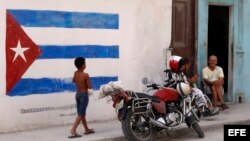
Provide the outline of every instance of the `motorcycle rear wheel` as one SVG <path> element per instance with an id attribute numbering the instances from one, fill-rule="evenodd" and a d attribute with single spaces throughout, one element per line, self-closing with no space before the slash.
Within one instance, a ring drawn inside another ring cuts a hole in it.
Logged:
<path id="1" fill-rule="evenodd" d="M 146 118 L 145 115 L 141 114 L 133 114 L 131 109 L 128 109 L 126 116 L 121 120 L 122 129 L 125 137 L 128 141 L 154 141 L 155 139 L 156 132 L 156 128 L 155 128 L 150 124 L 146 122 Z"/>

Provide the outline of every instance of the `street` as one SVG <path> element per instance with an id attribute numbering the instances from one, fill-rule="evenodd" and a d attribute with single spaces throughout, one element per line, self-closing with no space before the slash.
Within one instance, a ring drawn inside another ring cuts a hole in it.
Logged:
<path id="1" fill-rule="evenodd" d="M 158 139 L 157 141 L 184 141 L 182 140 L 189 141 L 187 140 L 194 141 L 223 141 L 224 132 L 223 128 L 218 128 L 213 130 L 208 130 L 204 131 L 205 137 L 201 139 L 202 138 L 198 138 L 197 134 L 193 131 L 191 131 L 191 132 L 184 135 L 176 136 L 178 135 L 166 137 Z"/>
<path id="2" fill-rule="evenodd" d="M 198 138 L 197 134 L 194 131 L 190 130 L 190 133 L 182 134 L 178 134 L 180 135 L 170 133 L 170 135 L 165 137 L 158 137 L 156 141 L 184 141 L 182 140 L 189 141 L 223 141 L 223 137 L 224 133 L 223 128 L 218 128 L 213 130 L 211 129 L 207 130 L 203 133 L 205 133 L 205 137 L 203 138 Z M 101 141 L 128 141 L 123 138 L 125 137 L 118 137 L 120 138 L 115 138 L 111 140 L 110 139 L 102 140 Z M 94 140 L 96 141 L 100 141 L 101 140 Z"/>
<path id="3" fill-rule="evenodd" d="M 217 116 L 204 118 L 203 117 L 199 123 L 205 135 L 205 138 L 200 139 L 197 135 L 194 130 L 188 128 L 184 123 L 182 127 L 175 130 L 171 130 L 167 132 L 164 136 L 159 136 L 156 141 L 163 141 L 167 140 L 168 141 L 194 140 L 205 141 L 209 140 L 218 141 L 223 141 L 223 136 L 224 128 L 223 130 L 224 125 L 234 124 L 235 125 L 241 124 L 246 125 L 250 125 L 250 109 L 249 111 L 250 103 L 245 103 L 243 104 L 229 104 L 230 108 L 219 112 L 221 113 Z M 70 130 L 72 127 L 71 123 L 70 125 L 47 127 L 49 128 L 43 128 L 34 130 L 30 130 L 8 133 L 0 133 L 0 141 L 60 141 L 69 141 L 68 137 L 70 134 Z M 77 132 L 83 136 L 80 138 L 72 139 L 75 141 L 124 141 L 124 135 L 122 131 L 121 124 L 117 119 L 113 119 L 113 120 L 97 122 L 90 122 L 88 127 L 95 129 L 96 133 L 89 135 L 83 135 L 84 130 L 83 126 L 79 126 Z"/>

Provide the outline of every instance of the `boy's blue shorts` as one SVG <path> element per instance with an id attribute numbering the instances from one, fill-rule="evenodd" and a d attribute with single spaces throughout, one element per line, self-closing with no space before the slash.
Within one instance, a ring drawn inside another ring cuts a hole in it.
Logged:
<path id="1" fill-rule="evenodd" d="M 89 97 L 88 93 L 76 93 L 76 97 L 74 98 L 76 98 L 76 102 L 77 112 L 79 116 L 85 116 L 86 114 L 86 109 L 89 101 Z"/>

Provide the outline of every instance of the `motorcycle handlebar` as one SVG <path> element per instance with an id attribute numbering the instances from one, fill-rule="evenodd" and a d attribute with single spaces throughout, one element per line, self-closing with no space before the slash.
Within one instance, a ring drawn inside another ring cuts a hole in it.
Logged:
<path id="1" fill-rule="evenodd" d="M 184 82 L 182 81 L 176 80 L 178 81 L 172 80 L 165 80 L 166 84 L 163 86 L 168 87 L 176 87 L 177 84 L 181 82 Z"/>
<path id="2" fill-rule="evenodd" d="M 151 88 L 153 89 L 159 89 L 159 85 L 154 83 L 152 84 L 147 86 L 147 88 L 153 87 Z"/>
<path id="3" fill-rule="evenodd" d="M 164 81 L 169 83 L 165 84 L 166 85 L 161 85 L 154 83 L 150 85 L 147 85 L 147 88 L 152 88 L 146 91 L 148 92 L 152 90 L 157 90 L 161 88 L 169 88 L 176 87 L 177 83 L 181 82 L 182 81 L 177 81 L 172 80 L 168 81 Z"/>
<path id="4" fill-rule="evenodd" d="M 152 89 L 148 89 L 147 92 L 151 91 L 152 90 L 159 90 L 161 88 L 167 88 L 165 86 L 158 84 L 154 83 L 152 84 L 147 86 L 147 88 L 151 88 Z"/>

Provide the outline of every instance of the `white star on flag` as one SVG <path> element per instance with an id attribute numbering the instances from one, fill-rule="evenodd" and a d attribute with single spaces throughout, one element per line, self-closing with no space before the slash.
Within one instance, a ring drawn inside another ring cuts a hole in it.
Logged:
<path id="1" fill-rule="evenodd" d="M 23 61 L 27 62 L 24 54 L 24 51 L 28 50 L 30 48 L 28 48 L 23 47 L 22 49 L 20 42 L 19 40 L 16 48 L 9 48 L 15 52 L 15 55 L 13 61 L 14 62 L 18 56 L 20 56 L 25 60 Z"/>

